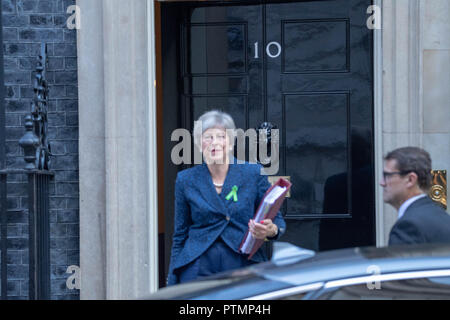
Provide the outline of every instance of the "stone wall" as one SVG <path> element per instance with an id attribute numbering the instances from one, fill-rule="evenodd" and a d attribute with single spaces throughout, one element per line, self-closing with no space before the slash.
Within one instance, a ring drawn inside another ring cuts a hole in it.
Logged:
<path id="1" fill-rule="evenodd" d="M 51 168 L 56 174 L 50 186 L 51 276 L 51 299 L 79 299 L 79 290 L 66 288 L 66 280 L 71 275 L 66 273 L 68 266 L 79 265 L 79 189 L 78 166 L 78 106 L 76 30 L 69 30 L 65 24 L 70 16 L 66 11 L 70 5 L 75 4 L 75 0 L 2 0 L 3 44 L 5 79 L 6 143 L 6 168 L 24 168 L 23 152 L 17 143 L 24 133 L 24 117 L 30 110 L 30 103 L 33 96 L 33 77 L 41 42 L 47 42 L 49 61 L 47 76 L 49 84 L 49 137 L 53 155 Z M 26 189 L 26 175 L 9 175 L 8 187 L 8 295 L 10 299 L 28 299 L 28 221 Z"/>
<path id="2" fill-rule="evenodd" d="M 382 78 L 382 104 L 375 118 L 376 132 L 376 140 L 379 146 L 376 156 L 377 166 L 377 180 L 382 176 L 382 157 L 395 148 L 407 146 L 415 146 L 423 148 L 430 153 L 433 163 L 433 169 L 450 170 L 450 133 L 449 129 L 450 115 L 450 92 L 449 88 L 450 76 L 450 43 L 448 34 L 450 30 L 450 0 L 382 0 L 382 55 L 378 73 Z M 389 205 L 383 204 L 381 188 L 377 185 L 378 190 L 377 201 L 377 245 L 386 245 L 391 228 L 397 219 L 397 212 Z"/>
<path id="3" fill-rule="evenodd" d="M 421 5 L 421 21 L 423 38 L 421 47 L 423 76 L 422 80 L 423 84 L 423 103 L 424 107 L 423 118 L 423 126 L 424 136 L 423 145 L 430 152 L 433 162 L 433 168 L 437 170 L 447 170 L 447 179 L 450 175 L 450 65 L 450 1 L 446 0 L 422 0 Z M 450 206 L 448 206 L 448 211 L 450 214 Z"/>

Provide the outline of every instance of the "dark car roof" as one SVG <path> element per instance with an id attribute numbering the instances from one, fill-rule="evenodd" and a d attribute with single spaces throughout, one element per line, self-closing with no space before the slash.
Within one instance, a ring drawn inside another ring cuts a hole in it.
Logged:
<path id="1" fill-rule="evenodd" d="M 291 286 L 305 285 L 320 282 L 324 282 L 348 278 L 371 275 L 368 268 L 375 265 L 381 274 L 427 270 L 450 269 L 450 245 L 424 244 L 426 245 L 414 245 L 385 247 L 381 248 L 369 247 L 343 249 L 317 253 L 312 257 L 293 263 L 279 266 L 270 261 L 235 271 L 230 271 L 189 283 L 165 288 L 146 298 L 155 299 L 238 299 L 245 297 L 244 292 L 251 291 L 255 293 L 286 288 Z"/>
<path id="2" fill-rule="evenodd" d="M 401 272 L 450 268 L 450 245 L 423 244 L 425 245 L 416 245 L 396 246 L 379 248 L 371 247 L 344 249 L 318 253 L 314 257 L 292 264 L 279 267 L 275 267 L 270 263 L 260 266 L 260 270 L 255 270 L 256 273 L 268 279 L 285 282 L 296 285 L 299 285 L 322 281 L 328 281 L 350 277 L 364 276 L 371 275 L 369 267 L 376 266 L 381 274 Z"/>

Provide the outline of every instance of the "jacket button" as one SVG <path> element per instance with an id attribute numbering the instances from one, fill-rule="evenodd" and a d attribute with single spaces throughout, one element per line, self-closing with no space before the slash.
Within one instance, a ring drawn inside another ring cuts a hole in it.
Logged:
<path id="1" fill-rule="evenodd" d="M 230 221 L 230 216 L 228 214 L 226 217 L 227 222 L 228 221 Z"/>

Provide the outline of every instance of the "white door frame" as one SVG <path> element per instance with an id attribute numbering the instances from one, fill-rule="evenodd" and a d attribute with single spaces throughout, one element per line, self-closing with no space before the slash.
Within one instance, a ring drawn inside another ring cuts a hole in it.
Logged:
<path id="1" fill-rule="evenodd" d="M 379 187 L 379 181 L 383 168 L 382 158 L 383 152 L 383 125 L 382 121 L 383 99 L 383 47 L 382 30 L 375 30 L 373 39 L 374 69 L 374 132 L 375 194 L 375 209 L 376 245 L 381 246 L 385 245 L 385 222 L 383 216 L 383 203 L 382 192 Z M 154 0 L 147 0 L 147 14 L 149 18 L 147 26 L 148 48 L 148 92 L 149 96 L 148 129 L 147 145 L 149 151 L 154 150 L 148 154 L 148 177 L 157 177 L 156 115 L 156 93 L 155 86 L 156 82 L 155 47 L 155 32 L 154 23 L 155 19 Z M 149 240 L 150 256 L 151 287 L 153 292 L 158 289 L 158 279 L 159 275 L 158 264 L 158 191 L 157 179 L 148 179 L 149 198 L 147 211 L 149 215 L 151 229 L 149 230 L 150 234 Z M 383 0 L 373 0 L 373 4 L 382 9 Z"/>
<path id="2" fill-rule="evenodd" d="M 152 292 L 156 291 L 159 287 L 158 236 L 158 200 L 157 147 L 157 125 L 156 116 L 157 112 L 156 97 L 156 71 L 155 56 L 156 52 L 155 43 L 155 21 L 154 0 L 147 0 L 147 26 L 148 64 L 148 100 L 149 104 L 147 122 L 148 120 L 147 151 L 148 149 L 147 157 L 148 169 L 147 176 L 149 177 L 148 182 L 148 194 L 147 209 L 149 221 L 150 235 L 148 238 L 150 273 L 149 277 L 150 281 L 150 288 Z"/>
<path id="3" fill-rule="evenodd" d="M 382 29 L 379 30 L 375 29 L 373 39 L 374 43 L 373 47 L 374 53 L 374 102 L 374 141 L 375 187 L 375 216 L 376 238 L 376 245 L 381 246 L 385 245 L 384 240 L 384 234 L 383 201 L 382 192 L 379 186 L 380 179 L 383 169 L 382 154 L 383 156 L 383 125 L 382 121 L 383 101 L 383 58 L 382 35 Z M 381 9 L 383 0 L 373 0 L 373 5 L 374 5 Z"/>

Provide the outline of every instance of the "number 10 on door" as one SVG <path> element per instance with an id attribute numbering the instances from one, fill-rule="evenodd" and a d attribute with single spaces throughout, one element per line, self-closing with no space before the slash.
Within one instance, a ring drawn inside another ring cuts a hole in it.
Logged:
<path id="1" fill-rule="evenodd" d="M 281 55 L 282 50 L 281 45 L 277 42 L 273 41 L 273 42 L 268 43 L 266 47 L 266 53 L 268 57 L 272 58 L 276 58 Z M 259 59 L 259 44 L 260 43 L 256 42 L 254 44 L 254 57 L 255 59 Z"/>

